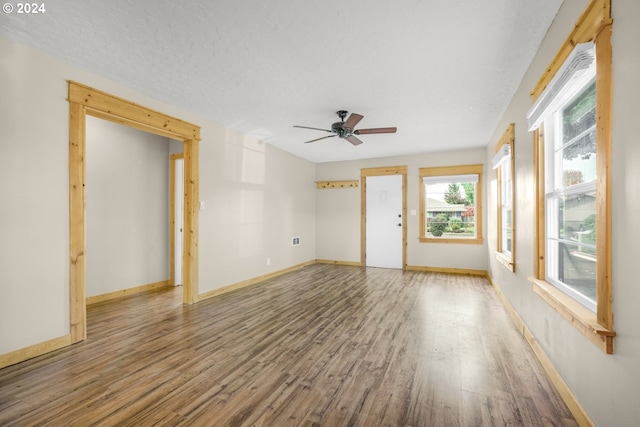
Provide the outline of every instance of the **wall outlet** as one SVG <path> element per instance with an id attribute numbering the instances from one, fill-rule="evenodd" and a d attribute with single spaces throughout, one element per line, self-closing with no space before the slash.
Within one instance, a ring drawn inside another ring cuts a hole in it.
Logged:
<path id="1" fill-rule="evenodd" d="M 270 257 L 267 257 L 266 261 L 266 265 L 269 266 L 271 263 Z"/>
<path id="2" fill-rule="evenodd" d="M 300 244 L 300 237 L 292 237 L 291 242 L 291 246 L 299 246 Z"/>

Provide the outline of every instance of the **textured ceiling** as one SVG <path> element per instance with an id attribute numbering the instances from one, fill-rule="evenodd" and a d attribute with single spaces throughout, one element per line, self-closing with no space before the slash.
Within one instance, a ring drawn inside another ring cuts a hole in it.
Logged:
<path id="1" fill-rule="evenodd" d="M 354 0 L 347 2 L 332 0 L 216 0 L 208 1 L 152 0 L 58 0 L 46 3 L 46 13 L 37 15 L 0 14 L 0 37 L 36 47 L 68 63 L 99 74 L 145 94 L 240 131 L 313 162 L 335 161 L 483 147 L 487 144 L 563 0 L 399 0 Z M 302 142 L 327 134 L 291 127 L 297 125 L 329 129 L 340 108 L 365 115 L 358 128 L 398 126 L 397 134 L 361 135 L 364 144 L 355 147 L 338 137 L 307 144 Z"/>

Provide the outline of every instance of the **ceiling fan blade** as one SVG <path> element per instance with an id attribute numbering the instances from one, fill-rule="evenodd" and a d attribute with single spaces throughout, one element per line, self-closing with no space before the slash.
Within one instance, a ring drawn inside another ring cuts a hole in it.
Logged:
<path id="1" fill-rule="evenodd" d="M 310 143 L 324 139 L 331 138 L 336 136 L 338 136 L 334 134 L 334 135 L 327 136 L 319 138 L 304 142 L 306 145 L 306 143 Z"/>
<path id="2" fill-rule="evenodd" d="M 343 124 L 341 128 L 347 128 L 352 129 L 362 120 L 363 116 L 359 114 L 353 113 L 352 113 Z"/>
<path id="3" fill-rule="evenodd" d="M 355 146 L 363 143 L 363 141 L 352 135 L 345 138 L 346 139 L 353 145 Z"/>
<path id="4" fill-rule="evenodd" d="M 329 130 L 317 128 L 304 126 L 298 126 L 294 125 L 293 127 L 300 128 L 316 130 L 332 133 L 332 130 Z"/>
<path id="5" fill-rule="evenodd" d="M 397 129 L 396 127 L 387 127 L 383 128 L 377 128 L 361 129 L 354 131 L 354 133 L 360 135 L 367 134 L 388 133 L 394 133 L 398 130 Z"/>

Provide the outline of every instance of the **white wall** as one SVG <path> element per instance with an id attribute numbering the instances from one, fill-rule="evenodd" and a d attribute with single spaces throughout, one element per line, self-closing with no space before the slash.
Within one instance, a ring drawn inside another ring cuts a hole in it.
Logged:
<path id="1" fill-rule="evenodd" d="M 201 126 L 200 159 L 200 199 L 206 201 L 206 210 L 199 212 L 199 278 L 198 289 L 201 293 L 315 259 L 315 227 L 314 164 L 297 158 L 268 145 L 264 145 L 197 115 L 163 103 L 113 82 L 56 60 L 34 49 L 0 39 L 0 127 L 2 131 L 0 165 L 0 272 L 0 355 L 66 335 L 69 331 L 69 256 L 68 123 L 67 80 L 74 80 L 148 107 Z M 292 235 L 301 236 L 302 246 L 290 247 Z M 266 257 L 271 257 L 271 266 L 266 265 Z"/>
<path id="2" fill-rule="evenodd" d="M 69 273 L 68 127 L 68 107 L 65 100 L 67 94 L 64 79 L 71 76 L 60 74 L 60 66 L 49 68 L 50 62 L 38 55 L 0 39 L 0 149 L 0 324 L 0 354 L 67 334 L 69 330 Z"/>
<path id="3" fill-rule="evenodd" d="M 407 187 L 407 209 L 408 213 L 407 234 L 407 264 L 413 266 L 483 270 L 487 269 L 487 244 L 454 244 L 420 243 L 419 238 L 419 168 L 426 167 L 452 166 L 468 164 L 481 164 L 485 162 L 485 150 L 479 149 L 376 159 L 318 164 L 316 177 L 317 181 L 359 179 L 361 168 L 393 166 L 408 166 Z M 360 188 L 357 189 L 332 189 L 316 190 L 317 240 L 317 258 L 336 261 L 360 262 Z M 417 211 L 415 216 L 408 215 L 411 210 Z M 486 220 L 482 221 L 486 229 Z M 483 188 L 483 196 L 487 192 Z M 385 143 L 377 140 L 376 143 Z"/>
<path id="4" fill-rule="evenodd" d="M 86 296 L 93 296 L 158 282 L 169 279 L 169 139 L 89 116 L 86 125 Z"/>
<path id="5" fill-rule="evenodd" d="M 315 259 L 315 201 L 313 192 L 315 168 L 313 164 L 241 134 L 227 130 L 214 144 L 203 144 L 201 148 L 200 199 L 206 201 L 206 211 L 200 213 L 200 293 L 208 291 Z M 295 236 L 301 238 L 301 246 L 291 247 L 291 238 Z M 208 129 L 203 129 L 203 140 L 215 140 Z"/>
<path id="6" fill-rule="evenodd" d="M 511 273 L 495 260 L 493 254 L 496 248 L 496 183 L 494 174 L 489 185 L 489 270 L 496 283 L 507 297 L 588 414 L 597 426 L 623 426 L 640 425 L 640 406 L 637 401 L 640 390 L 640 312 L 637 305 L 640 300 L 640 287 L 638 283 L 637 257 L 640 252 L 640 228 L 637 223 L 640 210 L 640 194 L 637 187 L 640 182 L 640 122 L 633 117 L 640 95 L 640 56 L 637 51 L 640 38 L 640 3 L 634 0 L 613 0 L 613 75 L 614 97 L 612 185 L 613 189 L 613 306 L 617 336 L 614 340 L 614 355 L 606 355 L 534 293 L 527 277 L 533 274 L 534 179 L 533 160 L 533 136 L 526 131 L 525 115 L 531 105 L 529 94 L 588 3 L 586 0 L 565 1 L 561 9 L 487 148 L 486 157 L 487 163 L 493 155 L 493 148 L 509 123 L 516 123 L 515 158 L 516 210 L 516 273 Z"/>

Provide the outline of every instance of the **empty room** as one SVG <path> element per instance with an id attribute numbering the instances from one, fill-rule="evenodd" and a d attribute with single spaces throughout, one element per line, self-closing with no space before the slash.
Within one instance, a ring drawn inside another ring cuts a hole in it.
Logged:
<path id="1" fill-rule="evenodd" d="M 338 1 L 59 1 L 30 3 L 4 2 L 0 27 L 0 425 L 15 426 L 519 426 L 640 426 L 640 322 L 638 274 L 640 191 L 640 121 L 633 116 L 640 93 L 640 4 L 636 0 Z"/>

